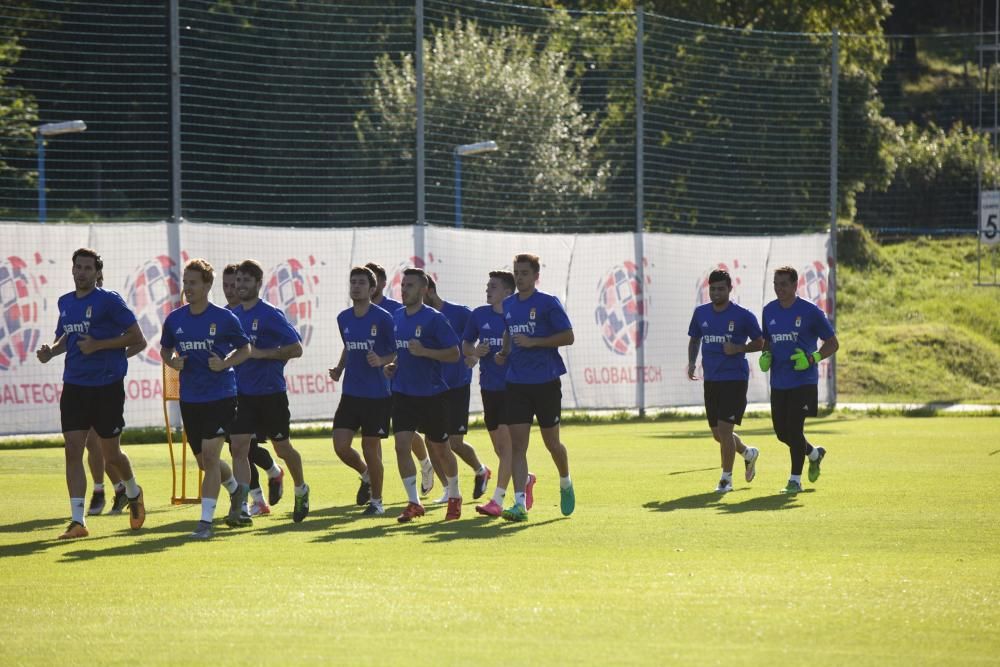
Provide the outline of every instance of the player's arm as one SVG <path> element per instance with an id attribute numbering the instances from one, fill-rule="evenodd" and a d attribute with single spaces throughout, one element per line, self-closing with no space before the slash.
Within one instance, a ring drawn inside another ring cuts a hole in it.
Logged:
<path id="1" fill-rule="evenodd" d="M 285 361 L 295 358 L 301 357 L 303 353 L 303 348 L 301 342 L 296 342 L 289 345 L 272 348 L 265 348 L 253 347 L 249 358 Z"/>
<path id="2" fill-rule="evenodd" d="M 147 342 L 143 336 L 143 340 L 139 343 L 131 345 L 126 348 L 126 357 L 129 358 L 139 353 L 147 347 Z"/>
<path id="3" fill-rule="evenodd" d="M 508 331 L 505 328 L 503 335 L 501 348 L 494 356 L 494 360 L 497 365 L 504 365 L 508 359 L 511 349 L 512 341 Z"/>
<path id="4" fill-rule="evenodd" d="M 425 347 L 418 339 L 411 339 L 408 345 L 409 352 L 414 356 L 428 358 L 443 363 L 453 363 L 461 359 L 461 355 L 458 345 L 437 349 Z"/>
<path id="5" fill-rule="evenodd" d="M 214 351 L 210 353 L 208 363 L 210 370 L 218 372 L 237 366 L 251 357 L 252 348 L 249 342 L 240 347 L 235 349 L 224 358 L 219 357 Z"/>
<path id="6" fill-rule="evenodd" d="M 690 380 L 696 380 L 696 365 L 701 341 L 699 337 L 692 337 L 689 338 L 688 351 L 688 356 L 687 374 Z"/>
<path id="7" fill-rule="evenodd" d="M 790 359 L 794 365 L 794 370 L 801 371 L 805 370 L 819 363 L 823 360 L 833 355 L 839 348 L 839 342 L 834 334 L 833 336 L 823 341 L 823 343 L 817 351 L 807 354 L 802 348 L 796 348 Z"/>
<path id="8" fill-rule="evenodd" d="M 723 345 L 723 350 L 726 355 L 732 355 L 757 352 L 763 349 L 765 342 L 762 336 L 745 344 L 737 344 L 726 341 Z"/>
<path id="9" fill-rule="evenodd" d="M 575 337 L 572 329 L 567 329 L 546 337 L 532 337 L 525 334 L 518 334 L 514 336 L 514 343 L 523 348 L 541 347 L 550 348 L 555 348 L 572 345 L 575 341 Z"/>
<path id="10" fill-rule="evenodd" d="M 183 370 L 185 362 L 185 357 L 181 356 L 175 354 L 175 348 L 163 346 L 160 351 L 161 358 L 166 365 L 175 370 L 179 371 Z"/>
<path id="11" fill-rule="evenodd" d="M 146 343 L 144 336 L 137 322 L 133 322 L 122 334 L 113 338 L 103 339 L 96 339 L 85 334 L 81 334 L 77 342 L 77 346 L 83 354 L 88 355 L 101 350 L 122 349 L 126 349 L 134 345 L 141 345 L 144 347 Z"/>
<path id="12" fill-rule="evenodd" d="M 369 350 L 366 356 L 366 358 L 370 366 L 374 368 L 380 368 L 394 362 L 396 358 L 396 353 L 393 351 L 386 355 L 379 355 L 373 350 Z"/>
<path id="13" fill-rule="evenodd" d="M 329 375 L 332 380 L 339 381 L 342 375 L 346 365 L 347 353 L 347 349 L 346 346 L 343 350 L 337 365 L 329 369 Z"/>
<path id="14" fill-rule="evenodd" d="M 818 351 L 820 355 L 820 360 L 826 359 L 834 355 L 839 350 L 839 342 L 835 334 L 828 339 L 824 340 Z"/>
<path id="15" fill-rule="evenodd" d="M 43 344 L 36 350 L 36 356 L 41 363 L 46 363 L 53 358 L 66 352 L 66 342 L 67 336 L 64 332 L 52 345 Z"/>

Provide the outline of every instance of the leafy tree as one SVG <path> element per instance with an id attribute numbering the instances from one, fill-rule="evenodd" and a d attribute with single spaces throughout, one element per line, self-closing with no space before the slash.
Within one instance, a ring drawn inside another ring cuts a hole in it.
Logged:
<path id="1" fill-rule="evenodd" d="M 583 112 L 569 73 L 570 64 L 561 51 L 513 26 L 484 31 L 473 21 L 458 20 L 434 31 L 425 44 L 425 91 L 428 217 L 431 221 L 450 220 L 453 188 L 453 147 L 487 139 L 495 140 L 501 150 L 477 158 L 476 169 L 467 169 L 463 181 L 467 192 L 478 192 L 492 198 L 487 205 L 469 206 L 463 219 L 468 226 L 491 227 L 501 222 L 506 229 L 552 229 L 567 221 L 577 222 L 587 202 L 591 201 L 604 189 L 608 165 L 594 163 L 595 141 L 592 118 Z M 378 161 L 382 173 L 412 169 L 415 128 L 415 72 L 411 53 L 394 59 L 388 55 L 378 57 L 368 93 L 370 111 L 358 112 L 355 124 L 360 146 Z M 379 146 L 387 142 L 400 146 L 403 153 L 388 161 Z"/>

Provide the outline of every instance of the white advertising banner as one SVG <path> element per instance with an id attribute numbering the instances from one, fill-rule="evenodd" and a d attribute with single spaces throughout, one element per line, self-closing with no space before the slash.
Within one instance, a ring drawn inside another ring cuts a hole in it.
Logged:
<path id="1" fill-rule="evenodd" d="M 540 289 L 556 295 L 564 304 L 574 326 L 575 344 L 561 350 L 569 371 L 562 381 L 566 409 L 636 409 L 642 398 L 646 408 L 702 404 L 702 385 L 686 379 L 687 328 L 694 307 L 707 301 L 707 275 L 715 268 L 726 268 L 734 278 L 733 299 L 757 314 L 772 297 L 772 270 L 787 263 L 799 270 L 799 293 L 831 313 L 827 235 L 783 237 L 714 237 L 656 234 L 643 235 L 644 257 L 637 260 L 635 234 L 572 235 L 507 233 L 425 227 L 330 230 L 247 227 L 185 223 L 179 225 L 179 255 L 169 256 L 169 223 L 154 222 L 130 224 L 73 225 L 1 224 L 4 251 L 0 257 L 0 433 L 58 432 L 63 358 L 42 365 L 34 355 L 39 345 L 54 341 L 58 297 L 72 290 L 71 255 L 79 247 L 95 247 L 104 257 L 105 288 L 119 292 L 135 312 L 149 347 L 130 361 L 126 385 L 126 421 L 129 426 L 162 425 L 162 396 L 159 346 L 161 321 L 181 300 L 181 268 L 189 258 L 205 257 L 217 270 L 212 300 L 224 304 L 220 275 L 225 264 L 253 257 L 265 268 L 262 298 L 281 307 L 303 336 L 304 355 L 287 363 L 286 376 L 293 420 L 332 419 L 340 389 L 326 374 L 343 349 L 335 318 L 348 304 L 349 268 L 374 260 L 388 271 L 387 293 L 398 300 L 401 272 L 408 266 L 421 266 L 437 280 L 442 298 L 474 308 L 485 303 L 485 286 L 490 269 L 510 269 L 515 253 L 530 252 L 541 256 Z M 751 363 L 750 401 L 767 401 L 767 378 Z M 823 363 L 820 400 L 831 400 L 832 379 Z M 478 391 L 472 391 L 472 410 L 481 409 Z"/>

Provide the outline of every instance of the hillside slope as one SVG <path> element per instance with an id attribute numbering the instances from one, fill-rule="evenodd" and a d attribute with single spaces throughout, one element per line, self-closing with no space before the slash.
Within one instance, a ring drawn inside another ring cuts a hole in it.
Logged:
<path id="1" fill-rule="evenodd" d="M 838 336 L 842 344 L 838 356 L 838 402 L 871 401 L 894 402 L 976 402 L 1000 404 L 1000 287 L 977 287 L 976 237 L 945 239 L 922 238 L 867 248 L 865 261 L 857 261 L 857 255 L 842 254 L 838 280 Z M 993 280 L 987 257 L 984 263 L 984 279 Z"/>

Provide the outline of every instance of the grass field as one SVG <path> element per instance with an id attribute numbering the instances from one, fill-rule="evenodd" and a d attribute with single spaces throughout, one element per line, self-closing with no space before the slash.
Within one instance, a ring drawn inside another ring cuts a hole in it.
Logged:
<path id="1" fill-rule="evenodd" d="M 197 544 L 185 538 L 199 516 L 195 507 L 170 507 L 166 445 L 131 446 L 129 450 L 145 489 L 149 513 L 145 529 L 132 535 L 125 517 L 91 517 L 91 538 L 70 543 L 54 540 L 68 520 L 60 449 L 0 451 L 0 483 L 5 501 L 0 536 L 0 664 L 247 664 L 476 665 L 800 663 L 817 664 L 997 664 L 1000 659 L 1000 533 L 995 486 L 1000 473 L 1000 419 L 993 417 L 881 418 L 836 414 L 808 422 L 807 433 L 829 450 L 821 479 L 796 498 L 775 494 L 787 478 L 788 457 L 764 419 L 748 419 L 741 432 L 763 451 L 757 480 L 723 497 L 715 496 L 717 453 L 700 419 L 565 427 L 577 493 L 577 511 L 570 519 L 560 516 L 555 470 L 535 435 L 530 462 L 540 478 L 530 522 L 516 525 L 477 517 L 468 498 L 462 520 L 445 524 L 440 505 L 415 525 L 395 523 L 403 495 L 391 453 L 387 453 L 387 519 L 362 519 L 352 504 L 357 478 L 336 461 L 327 440 L 299 440 L 313 491 L 313 513 L 299 526 L 290 521 L 290 498 L 251 529 L 232 531 L 220 526 L 212 541 Z M 485 454 L 485 433 L 468 438 Z"/>

